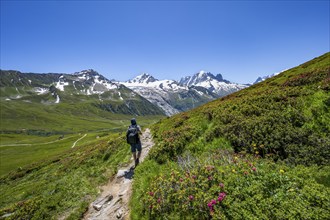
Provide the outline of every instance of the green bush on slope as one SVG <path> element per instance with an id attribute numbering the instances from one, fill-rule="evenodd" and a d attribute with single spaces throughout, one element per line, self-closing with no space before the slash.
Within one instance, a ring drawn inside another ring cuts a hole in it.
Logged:
<path id="1" fill-rule="evenodd" d="M 142 213 L 137 217 L 133 214 L 133 219 L 143 218 L 148 219 L 207 219 L 211 218 L 218 219 L 252 219 L 256 217 L 263 219 L 330 219 L 330 201 L 329 197 L 330 189 L 326 186 L 317 182 L 317 178 L 323 175 L 329 176 L 330 167 L 320 169 L 316 166 L 308 167 L 299 166 L 294 168 L 289 167 L 283 164 L 276 164 L 270 161 L 251 156 L 234 155 L 226 151 L 218 151 L 201 158 L 187 157 L 179 157 L 178 166 L 169 166 L 159 175 L 153 177 L 148 186 L 141 194 L 139 198 L 142 203 L 139 210 L 133 205 L 134 211 Z"/>

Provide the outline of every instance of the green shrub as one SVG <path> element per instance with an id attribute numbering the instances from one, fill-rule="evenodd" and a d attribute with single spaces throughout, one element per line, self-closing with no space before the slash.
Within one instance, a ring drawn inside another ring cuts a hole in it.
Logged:
<path id="1" fill-rule="evenodd" d="M 316 177 L 310 174 L 317 171 L 318 167 L 297 167 L 293 168 L 255 157 L 239 155 L 233 155 L 227 151 L 221 151 L 216 154 L 212 154 L 207 157 L 198 159 L 191 156 L 179 159 L 177 166 L 170 165 L 150 181 L 150 186 L 140 193 L 143 203 L 139 213 L 141 218 L 159 219 L 252 219 L 257 216 L 261 219 L 330 219 L 330 200 L 328 196 L 330 192 L 329 188 L 317 182 Z M 319 170 L 317 176 L 328 175 L 329 167 Z"/>

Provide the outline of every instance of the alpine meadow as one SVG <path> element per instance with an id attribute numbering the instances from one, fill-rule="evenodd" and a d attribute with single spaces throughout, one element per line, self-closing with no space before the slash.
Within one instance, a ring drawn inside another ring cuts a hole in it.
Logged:
<path id="1" fill-rule="evenodd" d="M 192 110 L 160 121 L 152 126 L 153 136 L 156 144 L 151 151 L 147 160 L 136 169 L 136 177 L 133 184 L 132 211 L 131 219 L 330 219 L 330 160 L 330 92 L 330 52 L 321 56 L 250 87 Z"/>
<path id="2" fill-rule="evenodd" d="M 108 89 L 111 82 L 105 79 L 101 83 L 99 74 L 90 70 L 72 75 L 30 75 L 9 71 L 1 71 L 1 169 L 0 186 L 1 190 L 0 219 L 82 219 L 89 206 L 100 193 L 100 186 L 104 185 L 115 176 L 121 166 L 131 164 L 131 154 L 125 138 L 125 131 L 133 114 L 143 128 L 150 127 L 155 145 L 151 149 L 145 161 L 135 168 L 130 205 L 130 219 L 330 219 L 330 135 L 330 52 L 308 62 L 236 92 L 190 110 L 166 117 L 161 109 L 127 87 L 116 85 Z M 54 80 L 60 79 L 65 88 L 53 86 Z M 36 89 L 48 91 L 36 95 Z M 130 113 L 128 106 L 134 106 L 134 113 Z M 24 79 L 16 81 L 3 76 Z"/>

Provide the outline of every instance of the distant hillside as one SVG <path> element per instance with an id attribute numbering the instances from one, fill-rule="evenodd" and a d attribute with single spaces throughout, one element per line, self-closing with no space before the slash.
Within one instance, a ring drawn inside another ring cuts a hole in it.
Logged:
<path id="1" fill-rule="evenodd" d="M 217 139 L 225 138 L 229 141 L 236 152 L 258 153 L 262 157 L 270 156 L 275 160 L 279 159 L 294 163 L 313 164 L 330 164 L 330 114 L 329 110 L 330 102 L 329 85 L 330 87 L 330 53 L 321 56 L 292 69 L 283 72 L 276 76 L 245 89 L 197 108 L 189 112 L 183 113 L 162 121 L 154 127 L 155 136 L 160 142 L 150 155 L 160 162 L 165 162 L 166 158 L 171 158 L 182 153 L 187 150 L 194 151 L 201 151 L 216 142 Z M 160 141 L 169 139 L 174 141 Z"/>
<path id="2" fill-rule="evenodd" d="M 120 84 L 111 82 L 95 71 L 91 70 L 82 71 L 77 73 L 71 74 L 48 73 L 48 74 L 23 73 L 16 71 L 7 71 L 1 70 L 0 80 L 1 90 L 0 100 L 1 114 L 1 131 L 14 131 L 23 129 L 50 130 L 52 129 L 63 132 L 63 127 L 70 131 L 83 124 L 88 124 L 86 120 L 102 120 L 112 118 L 114 114 L 120 114 L 132 116 L 155 115 L 164 115 L 163 111 L 135 92 Z M 71 129 L 65 125 L 70 124 Z"/>

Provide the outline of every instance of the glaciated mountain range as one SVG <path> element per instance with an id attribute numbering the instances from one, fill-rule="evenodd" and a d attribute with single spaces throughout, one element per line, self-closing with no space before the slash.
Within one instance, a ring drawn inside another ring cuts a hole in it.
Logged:
<path id="1" fill-rule="evenodd" d="M 170 115 L 193 108 L 215 99 L 229 94 L 244 88 L 248 85 L 235 84 L 223 79 L 222 74 L 215 76 L 209 72 L 201 71 L 192 76 L 188 76 L 182 79 L 178 82 L 173 80 L 159 80 L 150 75 L 145 73 L 133 79 L 126 82 L 122 82 L 120 83 L 133 90 L 153 103 L 157 105 L 164 110 L 167 115 Z"/>
<path id="2" fill-rule="evenodd" d="M 163 110 L 150 102 L 135 92 L 121 84 L 109 81 L 103 76 L 93 70 L 86 70 L 71 74 L 49 73 L 45 74 L 23 73 L 16 71 L 5 71 L 1 70 L 0 80 L 1 92 L 0 101 L 26 103 L 36 103 L 45 105 L 66 104 L 84 105 L 84 108 L 89 107 L 115 113 L 137 115 L 160 115 L 164 114 Z"/>
<path id="3" fill-rule="evenodd" d="M 216 93 L 219 97 L 225 96 L 229 94 L 237 91 L 244 88 L 248 87 L 248 85 L 239 84 L 235 83 L 232 83 L 227 80 L 223 79 L 222 75 L 218 73 L 215 77 L 212 73 L 209 72 L 201 71 L 200 72 L 195 74 L 192 76 L 188 76 L 181 79 L 179 83 L 184 86 L 198 86 L 203 87 L 207 89 L 212 92 Z"/>
<path id="4" fill-rule="evenodd" d="M 71 74 L 51 73 L 43 74 L 27 73 L 23 73 L 16 71 L 5 71 L 1 70 L 0 84 L 1 88 L 1 100 L 9 101 L 18 100 L 26 102 L 35 102 L 47 104 L 54 104 L 71 102 L 91 102 L 96 106 L 102 109 L 116 113 L 124 113 L 137 115 L 154 114 L 162 114 L 171 115 L 188 110 L 215 99 L 229 94 L 244 88 L 248 86 L 229 82 L 224 79 L 221 74 L 215 76 L 209 72 L 201 71 L 191 76 L 183 78 L 178 82 L 173 80 L 159 80 L 148 74 L 144 73 L 126 82 L 121 82 L 111 81 L 92 69 Z"/>
<path id="5" fill-rule="evenodd" d="M 163 109 L 166 115 L 172 115 L 180 112 L 185 111 L 198 106 L 212 100 L 216 99 L 218 95 L 202 87 L 194 86 L 184 86 L 173 80 L 159 80 L 148 74 L 144 73 L 145 74 L 140 75 L 133 79 L 126 82 L 122 82 L 120 83 L 136 92 L 140 95 L 147 99 L 154 104 Z"/>

